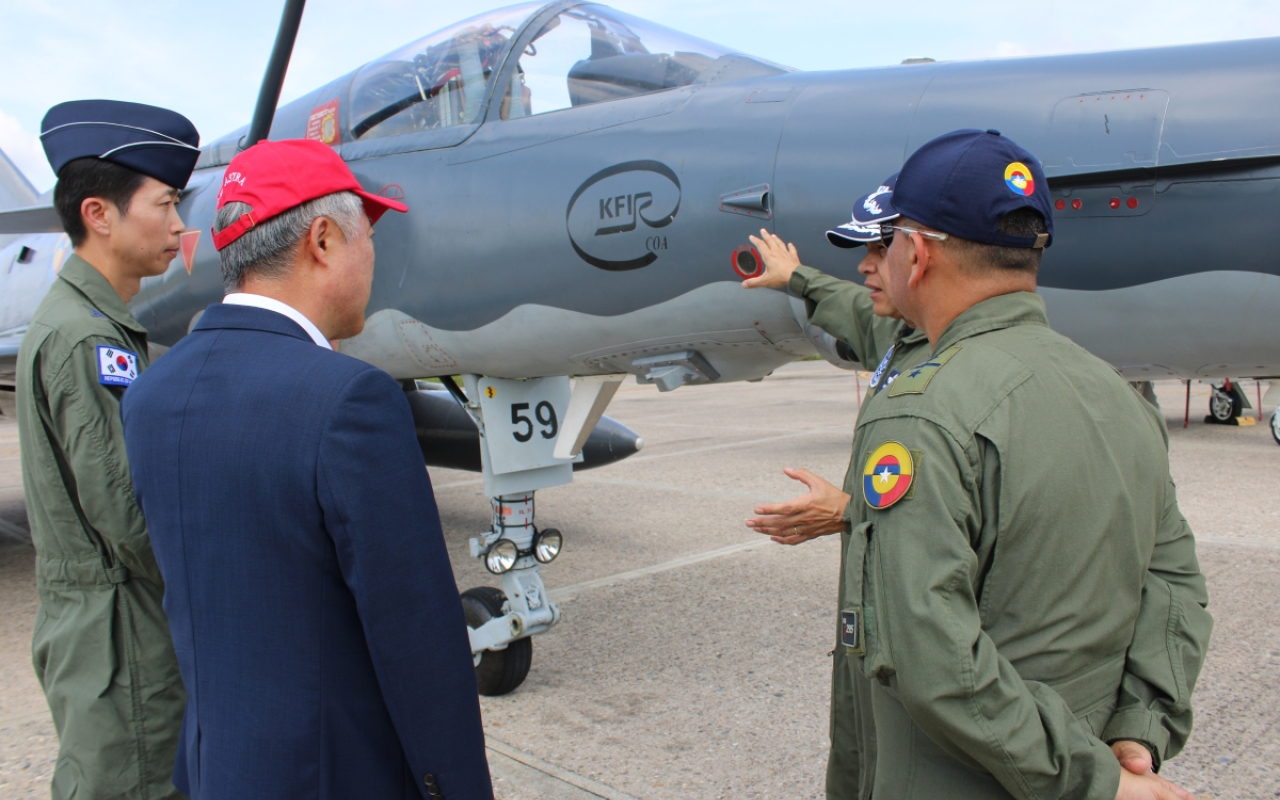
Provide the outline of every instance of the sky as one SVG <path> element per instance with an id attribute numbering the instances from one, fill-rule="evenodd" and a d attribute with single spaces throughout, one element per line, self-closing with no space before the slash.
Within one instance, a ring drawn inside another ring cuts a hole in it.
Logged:
<path id="1" fill-rule="evenodd" d="M 804 70 L 842 69 L 895 64 L 908 57 L 967 60 L 1152 47 L 1280 35 L 1280 4 L 1272 0 L 1077 0 L 1049 3 L 1032 0 L 917 0 L 879 5 L 847 0 L 617 0 L 607 5 L 732 48 Z M 52 187 L 55 180 L 38 141 L 39 122 L 50 106 L 71 99 L 107 98 L 161 105 L 188 115 L 207 143 L 248 122 L 279 20 L 284 0 L 0 0 L 0 31 L 6 33 L 0 63 L 0 146 L 41 192 Z M 405 44 L 469 16 L 508 4 L 502 0 L 458 0 L 450 4 L 420 0 L 309 0 L 280 102 L 285 102 Z"/>

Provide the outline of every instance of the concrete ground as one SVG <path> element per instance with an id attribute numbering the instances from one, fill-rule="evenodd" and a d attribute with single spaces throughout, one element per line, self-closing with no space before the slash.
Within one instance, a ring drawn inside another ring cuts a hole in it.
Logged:
<path id="1" fill-rule="evenodd" d="M 562 625 L 535 640 L 533 668 L 525 684 L 508 697 L 481 699 L 499 800 L 554 798 L 822 798 L 832 621 L 839 555 L 835 537 L 788 549 L 760 540 L 741 524 L 758 502 L 790 498 L 801 488 L 780 473 L 783 466 L 804 466 L 837 481 L 847 467 L 859 378 L 816 361 L 788 366 L 760 384 L 684 388 L 668 396 L 630 383 L 621 390 L 608 412 L 645 436 L 645 451 L 614 467 L 581 474 L 572 485 L 538 493 L 538 523 L 563 530 L 567 549 L 543 574 L 565 611 Z M 1217 628 L 1196 695 L 1196 730 L 1183 755 L 1165 766 L 1164 774 L 1206 799 L 1280 797 L 1280 466 L 1280 452 L 1266 427 L 1205 426 L 1208 386 L 1192 385 L 1192 425 L 1182 429 L 1183 385 L 1156 385 L 1170 426 L 1172 459 L 1182 507 L 1197 533 Z M 28 658 L 35 602 L 31 547 L 11 542 L 0 551 L 0 797 L 45 797 L 57 742 Z M 498 583 L 467 555 L 467 539 L 488 525 L 489 508 L 476 474 L 431 470 L 460 588 Z M 0 421 L 0 533 L 25 526 L 14 426 Z"/>

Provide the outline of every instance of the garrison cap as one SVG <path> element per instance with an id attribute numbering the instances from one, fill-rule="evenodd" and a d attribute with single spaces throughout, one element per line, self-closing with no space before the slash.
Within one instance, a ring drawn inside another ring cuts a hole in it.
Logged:
<path id="1" fill-rule="evenodd" d="M 899 174 L 895 173 L 888 178 L 874 191 L 859 198 L 854 204 L 851 221 L 827 231 L 827 238 L 832 244 L 842 248 L 853 248 L 881 240 L 880 223 L 896 219 L 899 215 L 892 202 L 893 191 Z"/>
<path id="2" fill-rule="evenodd" d="M 137 103 L 106 100 L 82 100 L 57 104 L 46 113 L 41 126 L 41 141 L 52 168 L 56 174 L 70 161 L 88 157 L 103 159 L 137 171 L 178 189 L 185 187 L 199 156 L 199 134 L 189 119 L 171 110 Z"/>
<path id="3" fill-rule="evenodd" d="M 893 203 L 901 215 L 948 234 L 984 244 L 1021 248 L 1042 248 L 1052 244 L 1053 218 L 1048 184 L 1039 161 L 1029 152 L 995 130 L 963 129 L 942 135 L 922 145 L 902 166 L 893 196 Z M 1032 208 L 1044 218 L 1048 235 L 1012 235 L 999 230 L 1001 217 L 1022 208 Z"/>

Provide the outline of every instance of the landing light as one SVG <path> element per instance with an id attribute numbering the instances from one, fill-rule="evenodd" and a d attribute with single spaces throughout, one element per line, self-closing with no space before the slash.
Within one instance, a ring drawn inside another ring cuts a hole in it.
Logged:
<path id="1" fill-rule="evenodd" d="M 548 528 L 540 532 L 534 542 L 534 555 L 537 561 L 544 564 L 552 562 L 559 554 L 563 545 L 563 536 L 559 531 L 553 528 Z"/>
<path id="2" fill-rule="evenodd" d="M 487 552 L 484 559 L 486 568 L 493 574 L 501 574 L 510 570 L 515 564 L 519 556 L 519 551 L 515 543 L 508 539 L 500 539 Z"/>

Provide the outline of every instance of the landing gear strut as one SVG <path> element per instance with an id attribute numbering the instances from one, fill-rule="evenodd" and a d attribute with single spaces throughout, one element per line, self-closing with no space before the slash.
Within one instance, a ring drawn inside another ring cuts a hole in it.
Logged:
<path id="1" fill-rule="evenodd" d="M 502 587 L 476 587 L 463 593 L 463 603 L 480 694 L 492 696 L 513 692 L 526 678 L 532 664 L 532 637 L 552 629 L 561 619 L 560 607 L 549 597 L 538 568 L 553 561 L 562 550 L 563 536 L 554 528 L 539 529 L 534 522 L 534 491 L 572 482 L 574 461 L 581 461 L 581 450 L 625 375 L 580 377 L 571 391 L 568 377 L 508 380 L 464 374 L 465 393 L 450 377 L 442 382 L 475 423 L 481 439 L 481 463 L 486 494 L 492 499 L 492 521 L 489 529 L 470 540 L 470 554 L 502 581 Z"/>
<path id="2" fill-rule="evenodd" d="M 560 552 L 562 538 L 558 530 L 549 528 L 540 531 L 533 526 L 534 492 L 524 493 L 493 498 L 493 525 L 479 537 L 470 540 L 472 556 L 481 560 L 490 572 L 502 576 L 502 588 L 478 587 L 463 593 L 463 603 L 476 667 L 479 693 L 488 696 L 500 696 L 514 691 L 527 677 L 532 661 L 532 636 L 545 632 L 561 620 L 559 606 L 549 599 L 539 571 L 539 564 L 551 562 Z"/>

